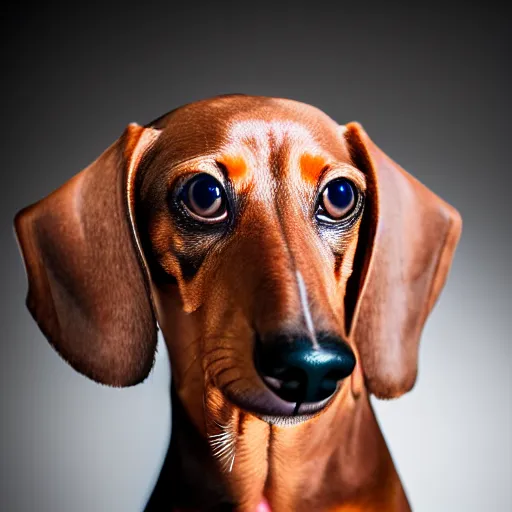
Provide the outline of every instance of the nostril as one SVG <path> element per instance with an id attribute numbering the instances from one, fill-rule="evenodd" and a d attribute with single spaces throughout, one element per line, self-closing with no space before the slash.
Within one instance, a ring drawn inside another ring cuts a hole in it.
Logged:
<path id="1" fill-rule="evenodd" d="M 321 382 L 321 390 L 330 393 L 334 393 L 338 384 L 338 382 L 344 378 L 340 372 L 333 370 L 331 370 L 324 376 Z"/>
<path id="2" fill-rule="evenodd" d="M 266 371 L 262 373 L 260 371 L 263 380 L 267 385 L 273 391 L 282 399 L 291 402 L 296 402 L 300 400 L 304 397 L 306 392 L 308 381 L 306 373 L 301 368 L 291 367 L 274 371 L 273 367 L 266 364 Z"/>

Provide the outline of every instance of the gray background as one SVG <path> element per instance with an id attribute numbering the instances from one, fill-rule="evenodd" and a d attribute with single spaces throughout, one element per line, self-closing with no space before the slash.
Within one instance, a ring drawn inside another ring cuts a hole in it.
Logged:
<path id="1" fill-rule="evenodd" d="M 419 379 L 414 391 L 397 401 L 375 403 L 379 418 L 415 511 L 512 511 L 511 341 L 511 234 L 510 121 L 511 61 L 510 16 L 499 8 L 426 4 L 422 7 L 402 4 L 339 2 L 334 6 L 315 1 L 312 7 L 232 4 L 178 7 L 148 4 L 138 10 L 124 7 L 20 7 L 3 15 L 2 44 L 2 157 L 0 217 L 1 264 L 0 441 L 0 509 L 7 511 L 139 511 L 156 477 L 169 436 L 168 363 L 161 343 L 155 370 L 144 384 L 124 391 L 98 386 L 71 370 L 48 345 L 24 307 L 26 279 L 10 225 L 17 210 L 49 193 L 97 157 L 131 121 L 144 123 L 181 104 L 221 93 L 238 92 L 288 97 L 316 105 L 341 123 L 357 119 L 388 154 L 463 213 L 464 231 L 448 284 L 425 329 L 421 347 Z"/>

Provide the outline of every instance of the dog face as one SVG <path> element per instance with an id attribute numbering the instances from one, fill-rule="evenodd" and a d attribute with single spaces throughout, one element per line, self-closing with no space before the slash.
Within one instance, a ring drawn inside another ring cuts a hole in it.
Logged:
<path id="1" fill-rule="evenodd" d="M 169 343 L 174 381 L 186 404 L 197 402 L 192 409 L 201 412 L 205 385 L 221 392 L 217 395 L 210 389 L 206 396 L 219 396 L 218 408 L 226 407 L 222 396 L 242 408 L 274 420 L 297 421 L 324 407 L 339 382 L 350 375 L 356 359 L 345 329 L 345 301 L 347 282 L 351 274 L 365 202 L 366 175 L 353 165 L 342 129 L 318 110 L 288 101 L 236 97 L 191 105 L 174 112 L 156 125 L 162 129 L 147 159 L 140 165 L 132 199 L 138 234 L 150 269 L 162 330 Z"/>
<path id="2" fill-rule="evenodd" d="M 259 97 L 226 96 L 191 104 L 170 113 L 147 126 L 130 125 L 121 138 L 93 164 L 47 198 L 17 214 L 16 229 L 29 277 L 28 306 L 47 338 L 70 364 L 91 378 L 112 385 L 131 385 L 143 380 L 151 369 L 156 341 L 156 320 L 160 324 L 169 349 L 175 388 L 196 427 L 207 434 L 209 421 L 222 426 L 241 411 L 269 423 L 292 426 L 320 417 L 366 390 L 380 397 L 396 397 L 413 387 L 416 375 L 418 341 L 424 323 L 444 283 L 460 233 L 461 223 L 458 213 L 388 158 L 355 122 L 342 127 L 315 108 L 294 101 Z"/>

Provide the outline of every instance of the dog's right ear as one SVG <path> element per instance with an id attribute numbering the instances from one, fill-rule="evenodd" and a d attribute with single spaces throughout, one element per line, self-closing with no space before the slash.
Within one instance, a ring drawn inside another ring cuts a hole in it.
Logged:
<path id="1" fill-rule="evenodd" d="M 15 228 L 25 265 L 29 284 L 27 306 L 43 333 L 62 357 L 78 371 L 98 382 L 115 386 L 127 386 L 139 383 L 146 378 L 152 368 L 157 339 L 157 330 L 150 292 L 149 276 L 134 225 L 132 210 L 132 192 L 139 165 L 143 157 L 159 136 L 160 131 L 130 123 L 121 137 L 93 163 L 43 200 L 20 211 L 15 217 Z"/>

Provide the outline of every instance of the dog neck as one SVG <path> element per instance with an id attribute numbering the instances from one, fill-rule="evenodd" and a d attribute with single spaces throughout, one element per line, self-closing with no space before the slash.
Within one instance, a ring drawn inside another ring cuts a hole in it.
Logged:
<path id="1" fill-rule="evenodd" d="M 170 446 L 158 482 L 145 512 L 164 510 L 256 512 L 266 502 L 272 512 L 289 510 L 300 511 L 394 511 L 405 512 L 410 510 L 407 499 L 371 406 L 368 395 L 364 392 L 355 399 L 349 408 L 332 407 L 327 411 L 325 420 L 309 421 L 297 427 L 275 427 L 248 415 L 238 421 L 242 425 L 237 440 L 237 462 L 231 471 L 220 467 L 207 440 L 190 419 L 173 386 L 171 386 L 172 408 L 172 433 Z"/>

